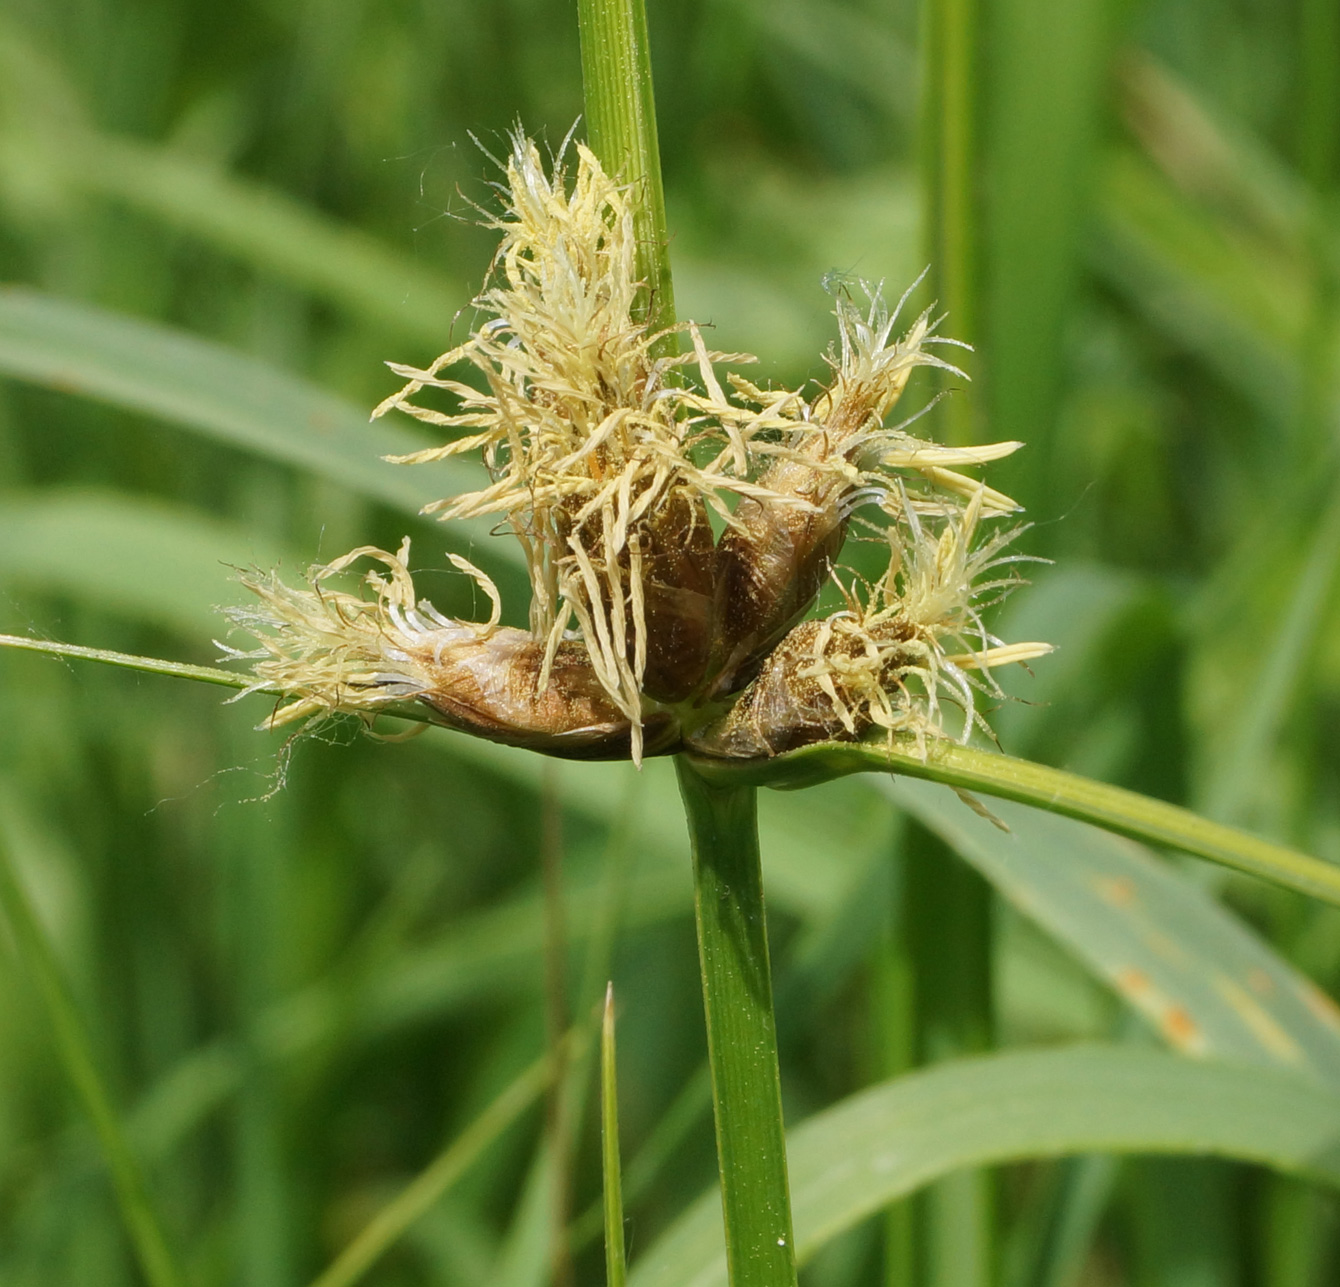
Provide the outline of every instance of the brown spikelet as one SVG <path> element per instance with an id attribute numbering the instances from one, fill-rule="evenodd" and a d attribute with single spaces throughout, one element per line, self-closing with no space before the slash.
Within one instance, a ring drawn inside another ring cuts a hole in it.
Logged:
<path id="1" fill-rule="evenodd" d="M 399 702 L 414 701 L 432 710 L 440 723 L 492 740 L 574 759 L 626 758 L 632 753 L 633 724 L 604 691 L 581 641 L 564 641 L 547 659 L 545 643 L 528 632 L 498 625 L 500 604 L 491 580 L 458 556 L 455 564 L 477 580 L 495 606 L 487 623 L 465 622 L 444 617 L 428 602 L 417 599 L 408 567 L 409 542 L 396 554 L 366 546 L 309 573 L 307 588 L 292 588 L 271 575 L 243 574 L 241 579 L 260 599 L 260 607 L 229 610 L 233 622 L 257 638 L 259 649 L 232 654 L 253 659 L 259 682 L 276 686 L 289 696 L 264 723 L 271 728 L 344 710 L 369 715 Z M 677 742 L 674 720 L 651 707 L 645 713 L 647 754 L 663 753 Z M 331 581 L 363 557 L 381 564 L 387 572 L 363 577 L 371 597 L 336 588 Z"/>
<path id="2" fill-rule="evenodd" d="M 965 740 L 979 721 L 973 690 L 1000 695 L 991 668 L 1044 655 L 1051 647 L 1043 643 L 1004 644 L 985 630 L 978 611 L 1018 583 L 1013 576 L 988 578 L 988 573 L 1021 557 L 1002 552 L 1015 532 L 1000 533 L 978 544 L 975 537 L 985 498 L 980 490 L 963 512 L 947 511 L 938 533 L 909 510 L 906 528 L 890 530 L 890 566 L 884 581 L 862 593 L 844 585 L 847 608 L 825 619 L 800 623 L 768 654 L 758 675 L 721 720 L 694 736 L 692 746 L 701 753 L 731 757 L 771 756 L 815 741 L 858 738 L 873 727 L 912 738 L 923 755 L 928 739 L 950 736 L 941 713 L 944 699 L 961 709 L 960 739 Z"/>

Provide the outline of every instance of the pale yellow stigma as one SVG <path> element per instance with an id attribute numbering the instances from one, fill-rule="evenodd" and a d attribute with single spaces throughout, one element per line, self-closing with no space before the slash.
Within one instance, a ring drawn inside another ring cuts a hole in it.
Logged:
<path id="1" fill-rule="evenodd" d="M 695 331 L 692 355 L 656 356 L 662 337 L 644 321 L 648 301 L 636 275 L 634 227 L 626 190 L 608 176 L 590 150 L 577 143 L 578 165 L 570 188 L 560 162 L 547 174 L 534 144 L 518 134 L 507 165 L 507 209 L 495 223 L 503 238 L 494 263 L 494 283 L 474 305 L 491 316 L 467 341 L 422 370 L 391 364 L 408 383 L 374 411 L 379 416 L 396 407 L 434 426 L 471 431 L 465 437 L 400 459 L 402 463 L 424 463 L 479 449 L 494 480 L 491 486 L 428 506 L 443 519 L 497 514 L 505 517 L 526 553 L 532 587 L 530 626 L 550 655 L 572 629 L 584 641 L 602 686 L 635 725 L 639 723 L 650 639 L 644 569 L 668 541 L 676 546 L 709 536 L 707 508 L 732 521 L 722 493 L 753 494 L 751 440 L 763 427 L 720 422 L 730 410 L 711 371 L 711 363 L 744 356 L 710 353 Z M 443 390 L 458 400 L 459 410 L 449 415 L 413 400 L 427 387 Z M 695 362 L 709 394 L 694 394 L 673 372 Z M 445 373 L 463 363 L 482 374 L 485 392 Z"/>
<path id="2" fill-rule="evenodd" d="M 263 724 L 267 729 L 339 710 L 373 713 L 394 702 L 418 698 L 434 689 L 445 656 L 488 639 L 498 628 L 501 606 L 494 582 L 466 559 L 451 554 L 452 563 L 476 581 L 493 606 L 489 619 L 482 623 L 459 622 L 443 616 L 429 601 L 417 599 L 408 564 L 410 543 L 407 537 L 396 555 L 372 546 L 359 547 L 329 564 L 311 568 L 306 588 L 290 587 L 272 573 L 241 573 L 239 580 L 259 598 L 260 606 L 228 609 L 230 621 L 254 635 L 260 647 L 246 652 L 221 645 L 231 656 L 254 660 L 258 682 L 252 690 L 272 685 L 290 696 Z M 371 598 L 332 587 L 328 582 L 365 557 L 384 566 L 385 575 L 370 570 L 362 580 L 372 592 Z"/>

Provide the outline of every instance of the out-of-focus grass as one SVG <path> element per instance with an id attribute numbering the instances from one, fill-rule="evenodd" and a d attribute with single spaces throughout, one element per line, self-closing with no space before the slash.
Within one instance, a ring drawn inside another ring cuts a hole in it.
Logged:
<path id="1" fill-rule="evenodd" d="M 1009 481 L 1037 524 L 1023 544 L 1056 560 L 1007 606 L 1015 634 L 1061 644 L 996 720 L 1006 749 L 1214 811 L 1327 858 L 1340 860 L 1340 661 L 1334 532 L 1319 521 L 1336 493 L 1338 278 L 1334 18 L 1326 4 L 1001 0 L 985 6 L 975 234 L 980 260 L 973 402 L 984 433 L 1027 440 Z M 218 694 L 0 653 L 0 821 L 192 1282 L 285 1287 L 307 1281 L 528 1066 L 542 1046 L 538 772 L 525 758 L 432 732 L 408 746 L 343 735 L 293 746 L 250 730 L 264 709 L 218 706 Z M 337 407 L 369 407 L 392 387 L 383 359 L 423 360 L 446 348 L 491 250 L 467 203 L 488 200 L 484 155 L 517 119 L 557 144 L 580 112 L 580 62 L 571 10 L 538 2 L 214 7 L 189 0 L 12 0 L 0 17 L 0 259 L 6 281 L 189 332 L 324 387 Z M 707 0 L 649 7 L 679 313 L 715 324 L 714 346 L 758 350 L 763 378 L 824 377 L 828 271 L 904 284 L 920 270 L 916 7 L 908 0 Z M 95 372 L 72 368 L 0 383 L 0 628 L 204 661 L 232 561 L 303 563 L 368 540 L 395 544 L 411 520 L 340 473 L 358 431 L 350 419 L 324 468 L 240 436 L 187 434 L 161 405 L 78 397 Z M 1271 1287 L 1322 1287 L 1337 1262 L 1335 1207 L 1226 1163 L 1148 1163 L 1101 1176 L 1077 1166 L 1016 1168 L 996 1187 L 998 1252 L 1012 1283 L 1115 1283 L 1239 1287 L 1247 1264 L 1271 1266 Z M 896 827 L 885 795 L 851 780 L 763 804 L 788 1114 L 793 1122 L 864 1085 L 882 1068 L 867 995 L 886 920 Z M 619 1089 L 633 1260 L 713 1175 L 705 1097 L 690 1094 L 704 1052 L 681 823 L 658 803 L 663 766 L 649 766 L 613 968 L 620 996 Z M 35 999 L 7 954 L 0 997 L 0 1281 L 19 1284 L 130 1284 L 136 1272 L 92 1134 L 64 1085 Z M 370 1272 L 369 1283 L 537 1283 L 519 1198 L 535 1167 L 538 1118 L 516 1125 Z M 1087 966 L 1011 915 L 992 946 L 996 1040 L 1009 1044 L 1131 1030 Z M 576 963 L 597 929 L 605 858 L 627 775 L 594 765 L 563 770 L 569 935 Z M 1334 912 L 1233 880 L 1219 892 L 1325 988 L 1340 983 L 1340 930 Z M 868 1225 L 825 1250 L 806 1271 L 815 1287 L 882 1282 L 882 1242 Z M 589 1111 L 573 1157 L 575 1210 L 600 1193 L 598 1116 Z M 416 557 L 433 566 L 449 535 L 414 521 Z M 209 383 L 185 355 L 176 374 L 207 403 Z M 577 1260 L 582 1281 L 600 1280 L 594 1243 Z M 450 608 L 455 577 L 427 588 Z"/>

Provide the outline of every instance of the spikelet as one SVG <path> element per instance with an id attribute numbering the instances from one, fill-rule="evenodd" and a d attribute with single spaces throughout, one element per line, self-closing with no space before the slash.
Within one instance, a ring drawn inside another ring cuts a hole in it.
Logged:
<path id="1" fill-rule="evenodd" d="M 886 308 L 880 288 L 862 282 L 870 303 L 864 313 L 844 294 L 835 303 L 841 350 L 829 356 L 833 382 L 808 404 L 795 393 L 784 398 L 733 378 L 738 394 L 767 413 L 770 428 L 782 423 L 788 432 L 770 450 L 775 460 L 758 481 L 764 494 L 745 498 L 722 542 L 715 694 L 723 696 L 740 689 L 775 645 L 812 605 L 845 539 L 849 519 L 858 506 L 875 501 L 886 509 L 942 513 L 947 502 L 975 497 L 979 512 L 1004 515 L 1019 509 L 1012 500 L 959 471 L 1009 455 L 1022 444 L 1009 442 L 954 449 L 912 437 L 904 424 L 886 428 L 884 423 L 917 366 L 933 366 L 963 375 L 928 346 L 958 342 L 935 334 L 929 311 L 921 314 L 901 338 L 893 337 L 898 318 L 915 283 L 892 310 Z"/>
<path id="2" fill-rule="evenodd" d="M 1004 644 L 987 630 L 979 613 L 1019 582 L 1016 576 L 991 576 L 992 571 L 1025 557 L 1003 552 L 1019 529 L 997 533 L 980 542 L 975 538 L 985 503 L 985 489 L 978 489 L 964 509 L 945 512 L 938 533 L 901 497 L 905 523 L 890 528 L 891 559 L 885 578 L 861 595 L 855 586 L 842 586 L 847 608 L 824 619 L 804 622 L 790 631 L 768 657 L 758 678 L 744 691 L 726 718 L 698 735 L 693 746 L 704 753 L 747 758 L 776 754 L 814 741 L 857 738 L 873 727 L 910 737 L 924 758 L 928 740 L 948 736 L 942 706 L 947 701 L 961 711 L 959 739 L 966 742 L 975 726 L 986 727 L 975 705 L 975 690 L 1003 696 L 991 672 L 993 667 L 1030 660 L 1052 651 L 1047 643 Z"/>
<path id="3" fill-rule="evenodd" d="M 397 554 L 366 546 L 309 572 L 306 588 L 290 587 L 271 574 L 243 573 L 240 580 L 260 599 L 260 606 L 227 610 L 233 624 L 253 634 L 260 646 L 248 652 L 221 645 L 233 657 L 254 660 L 257 683 L 251 688 L 275 687 L 287 698 L 261 726 L 268 729 L 345 710 L 369 716 L 397 702 L 416 701 L 432 709 L 439 722 L 494 740 L 578 758 L 622 758 L 631 750 L 631 724 L 602 691 L 581 648 L 564 644 L 550 662 L 547 683 L 539 683 L 545 650 L 527 632 L 499 626 L 501 605 L 494 583 L 469 561 L 452 554 L 452 563 L 475 580 L 493 605 L 487 622 L 454 621 L 417 596 L 408 567 L 408 539 Z M 335 588 L 330 582 L 364 557 L 382 565 L 386 572 L 369 571 L 362 580 L 371 597 Z M 667 721 L 653 717 L 652 742 L 663 738 Z"/>
<path id="4" fill-rule="evenodd" d="M 635 272 L 635 241 L 629 197 L 582 144 L 571 192 L 561 162 L 547 175 L 534 143 L 517 134 L 506 166 L 505 214 L 492 222 L 502 235 L 491 286 L 474 303 L 490 317 L 466 341 L 422 370 L 391 364 L 408 383 L 375 410 L 378 416 L 396 407 L 431 425 L 470 432 L 446 444 L 398 460 L 422 464 L 481 449 L 493 485 L 428 506 L 443 519 L 503 515 L 523 546 L 533 587 L 529 626 L 550 657 L 571 628 L 582 638 L 604 691 L 636 727 L 644 693 L 672 702 L 688 695 L 700 681 L 708 658 L 715 557 L 708 507 L 732 523 L 723 492 L 752 495 L 750 441 L 764 426 L 733 422 L 724 430 L 716 414 L 728 410 L 710 364 L 744 356 L 709 353 L 696 333 L 693 355 L 656 356 L 663 335 L 642 320 L 647 304 Z M 448 415 L 413 400 L 426 388 L 441 389 L 457 398 L 460 409 Z M 676 378 L 675 368 L 694 362 L 713 397 L 694 393 Z M 482 374 L 488 389 L 483 393 L 445 372 L 465 362 Z"/>

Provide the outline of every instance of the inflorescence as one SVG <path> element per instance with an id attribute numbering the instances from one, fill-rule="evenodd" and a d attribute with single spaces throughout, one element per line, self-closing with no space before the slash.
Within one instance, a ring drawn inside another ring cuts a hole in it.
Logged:
<path id="1" fill-rule="evenodd" d="M 535 144 L 518 133 L 507 162 L 502 214 L 488 221 L 502 236 L 487 288 L 473 303 L 485 319 L 464 342 L 423 369 L 391 364 L 407 383 L 373 412 L 403 411 L 451 435 L 445 443 L 396 460 L 418 465 L 479 451 L 491 484 L 426 507 L 444 520 L 489 515 L 507 526 L 523 548 L 532 592 L 527 630 L 503 626 L 499 592 L 484 572 L 456 554 L 450 562 L 477 582 L 493 605 L 487 622 L 452 620 L 415 592 L 407 540 L 397 554 L 366 546 L 309 572 L 305 587 L 289 587 L 272 574 L 243 574 L 259 604 L 229 613 L 259 647 L 227 652 L 253 661 L 258 684 L 286 693 L 266 728 L 346 710 L 370 715 L 396 702 L 423 702 L 440 721 L 484 737 L 574 758 L 626 758 L 683 749 L 730 757 L 769 756 L 813 741 L 857 738 L 874 728 L 911 738 L 924 756 L 928 738 L 967 737 L 983 722 L 975 694 L 1000 695 L 991 668 L 1044 655 L 1046 643 L 1004 644 L 985 628 L 980 613 L 1018 582 L 1007 546 L 1019 528 L 982 528 L 1019 510 L 1013 501 L 962 471 L 1011 454 L 1019 442 L 951 449 L 884 425 L 917 365 L 958 371 L 931 347 L 956 342 L 936 335 L 928 312 L 897 336 L 898 313 L 870 286 L 864 308 L 842 292 L 835 303 L 841 347 L 828 357 L 833 379 L 817 392 L 760 388 L 731 369 L 724 388 L 715 371 L 755 359 L 708 350 L 694 323 L 655 330 L 637 273 L 631 196 L 580 143 L 571 185 L 560 157 L 547 174 Z M 889 569 L 875 585 L 840 575 L 834 564 L 854 523 L 888 541 Z M 805 619 L 828 581 L 836 581 L 845 607 L 824 619 Z M 334 580 L 363 558 L 373 562 L 361 593 L 335 588 Z M 456 405 L 448 414 L 418 399 L 423 390 L 443 390 Z"/>

